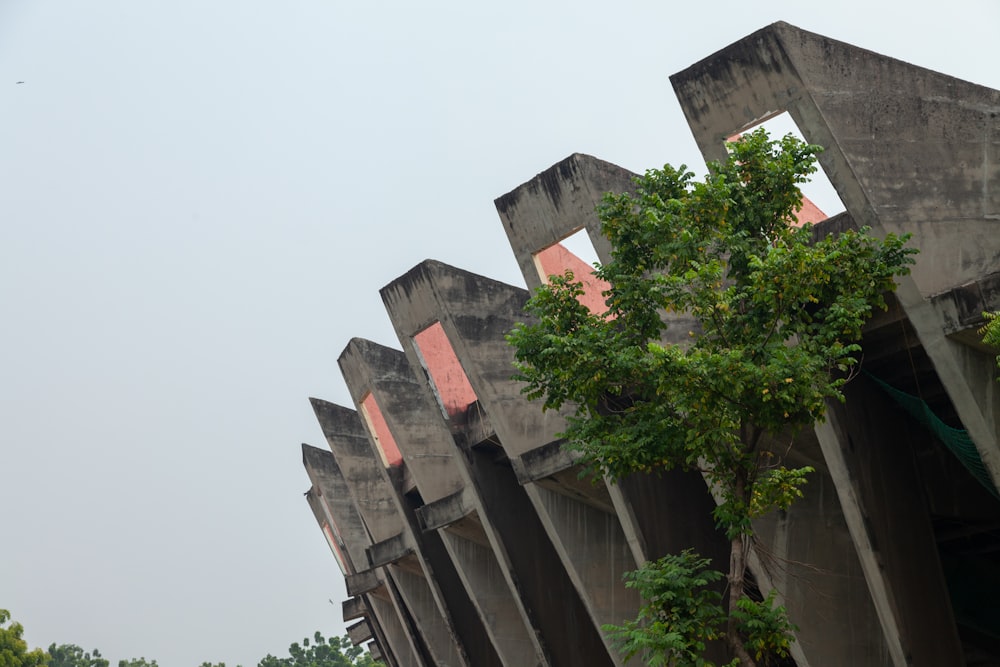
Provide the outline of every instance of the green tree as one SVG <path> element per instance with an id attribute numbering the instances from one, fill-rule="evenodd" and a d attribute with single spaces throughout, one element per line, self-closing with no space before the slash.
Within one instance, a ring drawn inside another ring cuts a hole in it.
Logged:
<path id="1" fill-rule="evenodd" d="M 79 646 L 72 644 L 65 644 L 57 645 L 52 642 L 47 651 L 50 657 L 48 667 L 109 667 L 109 661 L 103 658 L 99 650 L 95 648 L 92 652 L 86 652 Z"/>
<path id="2" fill-rule="evenodd" d="M 903 237 L 873 238 L 865 228 L 815 240 L 810 226 L 795 227 L 795 212 L 802 206 L 799 186 L 814 170 L 818 148 L 789 136 L 772 142 L 761 129 L 730 145 L 729 160 L 708 165 L 711 173 L 698 183 L 685 167 L 654 170 L 637 179 L 635 194 L 607 194 L 597 211 L 613 248 L 611 262 L 596 267 L 596 274 L 608 283 L 605 312 L 591 312 L 578 301 L 584 286 L 569 272 L 536 291 L 526 307 L 535 323 L 519 325 L 508 337 L 516 349 L 517 369 L 529 398 L 543 400 L 545 409 L 571 408 L 565 436 L 591 472 L 614 480 L 634 472 L 676 468 L 702 471 L 719 499 L 713 518 L 731 542 L 730 569 L 724 576 L 706 569 L 707 562 L 690 553 L 650 563 L 626 580 L 646 601 L 639 619 L 611 631 L 628 657 L 641 653 L 650 664 L 701 665 L 705 641 L 724 638 L 739 665 L 748 666 L 788 652 L 792 628 L 771 595 L 757 603 L 746 596 L 747 560 L 753 537 L 752 520 L 774 509 L 786 509 L 798 496 L 811 468 L 786 468 L 783 455 L 794 432 L 823 418 L 828 399 L 843 400 L 842 389 L 856 366 L 863 324 L 912 261 Z M 711 596 L 710 581 L 726 576 L 728 605 Z M 676 313 L 698 322 L 676 334 L 667 328 Z M 671 588 L 684 579 L 686 594 Z M 782 436 L 782 449 L 767 445 Z M 696 602 L 684 598 L 697 591 Z"/>
<path id="3" fill-rule="evenodd" d="M 984 343 L 1000 350 L 1000 312 L 984 312 L 983 315 L 986 320 L 986 324 L 980 330 Z M 1000 353 L 996 358 L 998 367 L 1000 367 Z"/>
<path id="4" fill-rule="evenodd" d="M 9 611 L 0 608 L 0 667 L 43 667 L 47 664 L 49 656 L 40 648 L 29 651 L 27 644 L 22 638 L 23 632 L 23 626 L 19 623 L 10 620 L 11 616 Z"/>
<path id="5" fill-rule="evenodd" d="M 289 647 L 289 657 L 278 658 L 269 654 L 259 662 L 258 667 L 381 667 L 382 663 L 374 661 L 369 653 L 357 646 L 353 646 L 347 637 L 332 637 L 327 639 L 317 630 L 312 641 L 304 637 L 302 644 L 294 643 Z"/>
<path id="6" fill-rule="evenodd" d="M 119 660 L 118 667 L 158 667 L 156 660 L 148 661 L 143 657 L 138 658 L 134 658 L 126 660 Z"/>

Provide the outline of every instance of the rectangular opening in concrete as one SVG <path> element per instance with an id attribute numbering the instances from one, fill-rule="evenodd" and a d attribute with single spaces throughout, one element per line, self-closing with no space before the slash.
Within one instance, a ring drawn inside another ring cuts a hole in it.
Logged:
<path id="1" fill-rule="evenodd" d="M 421 363 L 427 374 L 433 392 L 443 413 L 447 418 L 452 419 L 464 413 L 470 404 L 476 401 L 477 397 L 440 322 L 435 322 L 412 337 Z"/>
<path id="2" fill-rule="evenodd" d="M 803 205 L 797 216 L 800 224 L 810 223 L 814 224 L 845 211 L 845 206 L 833 185 L 821 166 L 817 163 L 817 172 L 811 175 L 809 182 L 801 184 L 800 188 L 803 194 Z M 802 141 L 807 141 L 796 123 L 788 112 L 780 112 L 744 129 L 741 133 L 749 132 L 759 127 L 764 127 L 773 140 L 790 134 Z M 729 139 L 734 140 L 741 136 L 737 134 Z"/>
<path id="3" fill-rule="evenodd" d="M 402 461 L 401 453 L 397 446 L 380 409 L 373 395 L 368 392 L 361 401 L 363 419 L 370 433 L 375 438 L 377 448 L 384 465 L 387 467 L 400 465 Z"/>
<path id="4" fill-rule="evenodd" d="M 551 276 L 564 274 L 567 270 L 572 272 L 575 279 L 583 284 L 584 293 L 579 299 L 591 312 L 602 313 L 606 311 L 606 305 L 602 294 L 610 285 L 594 275 L 594 265 L 599 262 L 597 253 L 585 228 L 581 228 L 555 244 L 541 250 L 533 255 L 536 269 L 543 283 L 548 284 Z"/>

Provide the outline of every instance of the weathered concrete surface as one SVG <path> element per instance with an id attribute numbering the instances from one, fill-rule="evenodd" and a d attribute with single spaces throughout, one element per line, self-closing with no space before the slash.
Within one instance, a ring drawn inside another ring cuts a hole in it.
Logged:
<path id="1" fill-rule="evenodd" d="M 488 414 L 503 450 L 514 459 L 557 439 L 556 430 L 563 427 L 562 417 L 553 411 L 543 412 L 524 398 L 517 385 L 511 382 L 513 351 L 504 337 L 523 316 L 522 308 L 527 295 L 524 290 L 428 260 L 381 290 L 383 299 L 412 365 L 419 367 L 421 360 L 412 342 L 417 333 L 437 323 L 447 337 L 478 400 L 478 405 Z M 638 598 L 634 591 L 624 588 L 622 575 L 636 566 L 622 529 L 609 501 L 598 511 L 586 503 L 587 495 L 607 496 L 607 491 L 589 485 L 567 492 L 556 483 L 554 496 L 534 484 L 527 486 L 528 494 L 564 567 L 577 588 L 596 628 L 637 615 Z M 599 523 L 602 540 L 590 541 L 585 538 L 586 518 Z M 609 641 L 606 650 L 616 662 L 621 660 Z"/>
<path id="2" fill-rule="evenodd" d="M 341 366 L 358 400 L 367 395 L 373 397 L 381 407 L 386 424 L 405 459 L 424 504 L 415 510 L 422 524 L 427 526 L 424 508 L 448 505 L 450 517 L 433 528 L 441 529 L 438 535 L 479 617 L 484 630 L 503 664 L 524 666 L 548 664 L 543 650 L 524 610 L 513 576 L 505 562 L 503 546 L 487 519 L 472 521 L 480 507 L 462 457 L 449 428 L 426 383 L 421 383 L 403 352 L 355 338 L 341 357 Z M 465 528 L 460 531 L 451 526 L 464 519 Z"/>
<path id="3" fill-rule="evenodd" d="M 781 22 L 760 30 L 670 78 L 697 142 L 708 160 L 724 158 L 724 138 L 782 111 L 788 111 L 808 141 L 825 147 L 819 161 L 853 219 L 879 235 L 908 233 L 921 253 L 911 275 L 899 280 L 898 298 L 995 481 L 1000 483 L 1000 392 L 995 391 L 984 355 L 945 337 L 945 323 L 926 298 L 1000 271 L 1000 122 L 1000 93 L 802 30 Z"/>
<path id="4" fill-rule="evenodd" d="M 631 190 L 634 174 L 618 166 L 587 155 L 574 154 L 553 166 L 517 188 L 495 200 L 495 205 L 502 221 L 513 251 L 529 289 L 533 289 L 543 283 L 533 263 L 535 255 L 581 229 L 585 229 L 601 261 L 610 260 L 611 245 L 601 232 L 594 213 L 595 206 L 606 192 L 622 192 Z"/>
<path id="5" fill-rule="evenodd" d="M 808 141 L 826 147 L 819 160 L 853 220 L 880 235 L 912 233 L 911 244 L 921 250 L 911 276 L 902 278 L 896 295 L 905 317 L 995 480 L 1000 480 L 1000 447 L 998 443 L 1000 400 L 985 353 L 947 337 L 956 329 L 945 302 L 932 303 L 928 297 L 986 278 L 1000 267 L 1000 93 L 778 23 L 762 29 L 670 78 L 692 130 L 707 160 L 724 157 L 723 139 L 783 110 L 791 115 Z M 924 534 L 923 546 L 937 553 L 919 522 L 903 535 L 873 534 L 873 514 L 903 509 L 883 507 L 861 489 L 849 455 L 865 431 L 863 420 L 836 408 L 830 421 L 816 429 L 885 632 L 885 639 L 894 664 L 958 664 L 960 654 L 947 601 L 938 585 L 919 586 L 920 577 L 940 582 L 940 564 L 929 563 L 904 584 L 906 567 L 886 571 L 890 537 L 902 544 Z M 931 591 L 942 617 L 897 601 L 900 586 Z M 864 439 L 879 452 L 891 450 L 893 434 L 868 430 Z M 893 484 L 906 485 L 903 477 L 893 477 Z"/>
<path id="6" fill-rule="evenodd" d="M 602 233 L 596 208 L 605 191 L 622 192 L 632 190 L 634 174 L 586 155 L 577 154 L 555 165 L 496 201 L 496 205 L 526 283 L 533 288 L 543 281 L 532 258 L 541 257 L 554 244 L 581 228 L 586 228 L 601 262 L 610 261 L 610 245 Z M 729 545 L 710 520 L 714 502 L 702 478 L 695 473 L 675 471 L 666 475 L 633 474 L 619 484 L 607 483 L 607 494 L 635 563 L 641 563 L 690 548 L 711 558 L 717 569 L 727 568 Z M 573 459 L 561 446 L 560 440 L 545 445 L 528 450 L 511 461 L 522 484 L 568 469 Z M 673 314 L 668 337 L 678 332 L 684 337 L 695 325 L 690 318 Z M 581 262 L 570 256 L 565 267 L 547 265 L 547 271 L 558 273 L 567 268 L 575 270 Z M 721 662 L 729 660 L 725 647 L 712 647 L 711 659 Z M 554 434 L 563 429 L 564 421 L 553 426 Z M 529 411 L 538 407 L 533 404 L 524 408 Z M 535 218 L 543 221 L 535 227 Z"/>
<path id="7" fill-rule="evenodd" d="M 321 509 L 322 515 L 330 524 L 335 526 L 344 543 L 344 554 L 350 573 L 360 573 L 369 569 L 365 550 L 370 543 L 370 537 L 351 497 L 346 483 L 334 457 L 329 451 L 303 444 L 302 449 L 303 464 L 313 486 L 316 502 Z"/>
<path id="8" fill-rule="evenodd" d="M 395 666 L 412 666 L 424 664 L 416 652 L 399 612 L 389 604 L 381 603 L 377 598 L 388 599 L 384 572 L 368 569 L 366 549 L 372 542 L 350 494 L 349 490 L 333 455 L 329 452 L 302 444 L 303 463 L 313 485 L 306 496 L 318 521 L 326 534 L 324 523 L 335 524 L 344 544 L 343 555 L 346 567 L 345 578 L 349 594 L 357 596 L 344 603 L 344 621 L 351 620 L 363 614 L 372 622 L 377 641 L 387 664 Z"/>
<path id="9" fill-rule="evenodd" d="M 386 469 L 382 466 L 374 445 L 355 411 L 312 398 L 313 408 L 356 506 L 375 544 L 403 534 L 413 549 L 400 563 L 385 566 L 384 570 L 396 588 L 408 612 L 399 611 L 400 599 L 393 600 L 400 615 L 410 614 L 427 650 L 437 665 L 470 665 L 452 624 L 450 610 L 442 598 L 438 581 L 420 550 L 421 544 L 408 521 L 401 496 L 397 493 Z"/>
<path id="10" fill-rule="evenodd" d="M 460 453 L 428 387 L 419 383 L 402 352 L 369 341 L 354 339 L 341 357 L 341 369 L 358 402 L 366 396 L 373 397 L 382 409 L 382 414 L 398 448 L 404 455 L 419 492 L 422 505 L 412 508 L 418 512 L 427 504 L 458 496 L 468 489 L 471 509 L 475 508 L 474 491 L 468 485 Z M 462 545 L 467 540 L 442 533 L 439 537 L 457 577 L 462 583 L 480 621 L 480 628 L 465 640 L 465 646 L 481 647 L 486 636 L 496 652 L 496 658 L 508 665 L 545 664 L 537 638 L 529 629 L 513 593 L 513 577 L 502 568 L 491 550 L 479 552 L 482 557 L 478 559 L 469 558 L 470 550 Z M 474 538 L 488 543 L 486 533 L 481 531 Z M 440 563 L 434 567 L 439 573 L 445 565 Z"/>
<path id="11" fill-rule="evenodd" d="M 534 505 L 517 479 L 496 439 L 488 439 L 467 450 L 472 474 L 484 508 L 507 547 L 507 558 L 519 581 L 526 608 L 539 632 L 552 665 L 569 667 L 578 665 L 607 666 L 617 664 L 609 653 L 601 632 L 596 626 L 579 590 L 570 577 L 545 528 Z"/>
<path id="12" fill-rule="evenodd" d="M 700 476 L 690 474 L 640 475 L 596 487 L 576 478 L 575 458 L 560 448 L 563 416 L 526 402 L 510 379 L 513 354 L 503 337 L 522 316 L 525 291 L 429 260 L 387 286 L 381 292 L 404 352 L 354 341 L 355 366 L 344 370 L 357 405 L 379 412 L 360 440 L 369 471 L 354 466 L 356 506 L 373 538 L 363 545 L 364 563 L 383 566 L 348 576 L 348 585 L 368 603 L 368 621 L 378 636 L 380 614 L 410 636 L 411 659 L 437 665 L 449 642 L 467 646 L 475 631 L 458 625 L 474 618 L 496 661 L 510 665 L 526 659 L 514 646 L 531 644 L 538 665 L 621 664 L 597 628 L 633 616 L 635 600 L 622 599 L 619 575 L 636 564 L 692 546 L 725 570 L 728 547 L 710 521 L 713 500 Z M 817 226 L 817 234 L 866 224 L 878 235 L 910 232 L 921 253 L 912 275 L 902 279 L 889 313 L 874 316 L 865 332 L 865 371 L 924 400 L 946 423 L 967 429 L 994 480 L 1000 483 L 1000 388 L 992 356 L 975 335 L 982 309 L 1000 309 L 1000 94 L 779 23 L 763 29 L 671 78 L 705 158 L 722 159 L 724 138 L 787 110 L 810 142 L 826 146 L 820 162 L 843 201 L 848 213 Z M 831 405 L 830 419 L 798 437 L 789 462 L 816 467 L 805 495 L 790 511 L 755 523 L 757 546 L 751 568 L 763 590 L 775 586 L 800 629 L 794 655 L 798 664 L 909 665 L 995 664 L 995 643 L 976 626 L 982 603 L 949 587 L 977 572 L 987 592 L 1000 550 L 1000 505 L 947 450 L 865 379 L 849 385 L 847 405 Z M 539 286 L 555 260 L 582 267 L 562 251 L 539 255 L 578 229 L 586 229 L 602 262 L 610 256 L 593 209 L 604 192 L 629 190 L 632 173 L 577 153 L 495 201 L 527 285 Z M 319 494 L 309 499 L 320 525 L 338 523 L 330 500 Z M 371 439 L 393 436 L 401 452 L 379 465 Z M 345 537 L 339 543 L 349 566 L 360 559 Z M 495 664 L 467 653 L 471 664 Z M 350 442 L 337 458 L 351 459 Z"/>

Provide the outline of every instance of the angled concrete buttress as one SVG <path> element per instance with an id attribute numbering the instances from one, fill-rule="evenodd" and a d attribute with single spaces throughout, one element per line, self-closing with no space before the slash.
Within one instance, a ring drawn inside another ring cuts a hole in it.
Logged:
<path id="1" fill-rule="evenodd" d="M 485 665 L 493 661 L 514 667 L 549 664 L 524 608 L 516 596 L 509 565 L 504 559 L 498 559 L 487 531 L 491 526 L 485 518 L 465 468 L 464 460 L 426 385 L 420 385 L 403 352 L 361 339 L 353 339 L 341 357 L 341 367 L 359 402 L 374 401 L 388 434 L 399 449 L 419 492 L 420 504 L 414 508 L 424 529 L 423 538 L 446 552 L 477 614 L 454 619 L 457 624 L 474 625 L 460 633 L 469 637 L 466 645 L 473 663 Z M 450 522 L 428 526 L 423 512 L 429 505 L 449 514 Z M 438 566 L 436 576 L 442 576 Z"/>
<path id="2" fill-rule="evenodd" d="M 328 539 L 335 539 L 339 535 L 343 544 L 342 556 L 348 581 L 356 580 L 359 574 L 370 571 L 366 551 L 371 544 L 371 539 L 334 457 L 330 452 L 302 444 L 303 463 L 313 487 L 307 497 L 316 517 Z M 384 658 L 389 662 L 399 666 L 424 664 L 410 638 L 407 618 L 401 618 L 393 603 L 390 588 L 392 584 L 385 581 L 384 573 L 377 579 L 379 586 L 352 599 L 362 601 L 366 612 L 375 619 L 373 630 L 384 638 L 379 640 Z M 347 611 L 350 607 L 345 603 L 345 622 L 355 615 Z"/>
<path id="3" fill-rule="evenodd" d="M 809 142 L 825 146 L 819 160 L 855 224 L 870 226 L 876 235 L 910 233 L 921 252 L 911 275 L 899 280 L 896 332 L 910 331 L 931 364 L 926 370 L 913 366 L 911 382 L 941 386 L 995 482 L 1000 482 L 1000 447 L 998 443 L 1000 400 L 985 352 L 961 342 L 948 318 L 948 302 L 934 302 L 933 296 L 991 276 L 1000 268 L 1000 93 L 778 23 L 753 34 L 670 78 L 705 159 L 722 159 L 724 138 L 786 110 Z M 880 401 L 886 410 L 892 407 L 865 380 L 848 387 L 846 406 L 832 405 L 827 421 L 817 425 L 816 432 L 865 573 L 893 664 L 960 664 L 962 653 L 928 513 L 920 505 L 908 514 L 903 508 L 907 494 L 919 493 L 919 486 L 902 465 L 889 486 L 903 495 L 876 492 L 866 481 L 872 472 L 857 455 L 862 451 L 881 454 L 886 464 L 912 457 L 910 448 L 898 446 L 898 431 L 881 430 L 859 411 Z M 922 560 L 917 567 L 906 567 L 912 553 Z"/>
<path id="4" fill-rule="evenodd" d="M 750 571 L 760 591 L 776 590 L 798 629 L 791 653 L 796 665 L 882 667 L 996 664 L 1000 651 L 1000 620 L 992 610 L 1000 589 L 1000 387 L 993 355 L 977 334 L 984 310 L 1000 310 L 1000 94 L 777 22 L 670 77 L 694 136 L 707 160 L 725 159 L 724 140 L 786 110 L 808 141 L 826 147 L 819 160 L 847 211 L 812 226 L 816 238 L 868 225 L 876 236 L 910 233 L 917 263 L 864 328 L 860 372 L 844 387 L 845 403 L 830 404 L 826 420 L 807 433 L 784 433 L 763 445 L 793 465 L 814 467 L 803 498 L 789 509 L 755 521 Z M 578 479 L 579 461 L 563 447 L 564 414 L 543 411 L 519 393 L 505 336 L 523 315 L 527 291 L 427 260 L 380 291 L 403 351 L 354 339 L 339 360 L 358 412 L 313 400 L 334 458 L 303 449 L 312 485 L 307 499 L 345 573 L 350 595 L 343 612 L 359 642 L 371 635 L 391 665 L 622 665 L 599 626 L 634 618 L 639 600 L 621 584 L 621 574 L 652 559 L 690 547 L 727 570 L 729 544 L 710 519 L 715 500 L 700 474 L 674 471 L 594 484 Z M 583 306 L 601 312 L 606 285 L 562 241 L 584 229 L 601 262 L 611 258 L 595 209 L 604 193 L 631 190 L 633 173 L 595 158 L 575 153 L 494 202 L 526 283 L 532 289 L 569 269 L 584 283 Z M 671 312 L 663 340 L 683 344 L 699 324 L 689 317 Z M 724 664 L 729 650 L 719 641 L 704 657 Z"/>
<path id="5" fill-rule="evenodd" d="M 864 603 L 866 589 L 847 526 L 834 495 L 822 492 L 824 488 L 833 488 L 814 439 L 799 437 L 794 456 L 818 470 L 805 498 L 779 519 L 762 520 L 756 528 L 766 558 L 752 558 L 752 570 L 763 589 L 776 588 L 784 594 L 782 601 L 802 624 L 793 653 L 800 667 L 806 667 L 808 653 L 845 664 L 881 664 L 884 643 L 880 633 L 873 633 L 874 607 Z M 583 224 L 592 237 L 600 234 L 600 222 L 595 212 L 602 187 L 624 192 L 631 188 L 630 174 L 589 157 L 575 154 L 495 201 L 528 285 L 538 285 L 542 280 L 536 259 Z M 713 524 L 711 514 L 715 504 L 702 477 L 695 473 L 676 470 L 657 474 L 633 474 L 609 488 L 624 529 L 635 537 L 637 560 L 656 558 L 690 548 L 711 558 L 716 569 L 725 570 L 728 565 L 729 543 Z M 683 340 L 694 325 L 689 319 L 671 314 L 666 338 Z M 829 605 L 816 605 L 816 599 L 862 600 L 833 614 Z M 855 639 L 851 642 L 828 641 L 831 623 Z M 609 260 L 608 249 L 596 246 L 600 261 Z M 720 661 L 727 659 L 720 645 L 712 657 Z M 808 535 L 820 530 L 822 549 Z M 599 176 L 611 173 L 617 173 L 617 180 Z M 811 623 L 813 616 L 822 616 L 821 622 Z M 536 216 L 544 222 L 535 226 Z"/>
<path id="6" fill-rule="evenodd" d="M 583 154 L 574 154 L 494 201 L 527 285 L 533 289 L 548 281 L 545 274 L 572 269 L 577 276 L 588 268 L 577 258 L 566 258 L 566 252 L 550 254 L 553 260 L 542 259 L 564 239 L 579 230 L 585 230 L 601 263 L 611 260 L 611 246 L 602 232 L 596 208 L 605 193 L 632 191 L 635 174 L 617 166 Z M 607 487 L 608 496 L 616 512 L 636 563 L 641 563 L 690 548 L 711 559 L 715 569 L 726 569 L 729 555 L 728 543 L 712 522 L 711 513 L 715 505 L 702 477 L 696 473 L 675 470 L 650 474 L 635 473 Z M 693 324 L 689 317 L 673 315 L 668 337 L 686 337 Z M 729 657 L 721 644 L 710 648 L 710 659 L 725 662 Z M 562 415 L 551 414 L 551 435 L 563 428 Z M 539 474 L 544 472 L 544 459 L 537 454 L 521 461 L 537 461 Z M 551 455 L 559 451 L 560 446 L 554 443 L 544 450 Z M 587 285 L 587 289 L 599 293 L 600 285 Z M 527 405 L 523 409 L 538 411 L 538 405 Z"/>
<path id="7" fill-rule="evenodd" d="M 367 558 L 373 572 L 382 571 L 391 585 L 390 591 L 399 595 L 392 598 L 399 615 L 412 629 L 411 635 L 416 651 L 427 665 L 468 666 L 467 661 L 446 618 L 441 612 L 433 589 L 428 581 L 428 567 L 422 556 L 416 549 L 418 545 L 387 470 L 378 459 L 359 415 L 353 410 L 316 399 L 311 399 L 318 420 L 357 508 L 374 542 L 367 550 Z"/>
<path id="8" fill-rule="evenodd" d="M 808 141 L 825 146 L 819 161 L 855 223 L 871 227 L 876 234 L 913 234 L 911 244 L 921 250 L 911 275 L 901 279 L 897 296 L 996 484 L 1000 487 L 1000 394 L 992 390 L 993 371 L 984 352 L 949 339 L 948 323 L 930 301 L 932 296 L 994 276 L 1000 269 L 1000 98 L 999 92 L 807 32 L 784 23 L 774 23 L 670 78 L 697 142 L 707 159 L 720 159 L 724 154 L 723 138 L 781 111 L 787 111 Z"/>
<path id="9" fill-rule="evenodd" d="M 401 533 L 377 540 L 369 550 L 369 560 L 373 565 L 393 564 L 399 567 L 400 590 L 413 610 L 417 621 L 424 624 L 433 639 L 427 643 L 440 663 L 475 665 L 500 664 L 498 659 L 452 564 L 437 535 L 429 535 L 423 532 L 413 511 L 422 504 L 407 464 L 401 458 L 391 434 L 381 428 L 385 418 L 370 389 L 370 379 L 359 375 L 353 362 L 352 347 L 349 343 L 337 360 L 368 436 L 372 455 L 372 470 L 380 473 L 386 486 L 393 494 L 393 500 L 403 526 Z"/>
<path id="10" fill-rule="evenodd" d="M 421 364 L 421 351 L 414 340 L 431 326 L 440 326 L 475 396 L 477 409 L 484 411 L 520 482 L 578 594 L 609 658 L 620 665 L 621 659 L 600 627 L 637 616 L 638 596 L 623 585 L 622 575 L 636 564 L 606 488 L 578 479 L 570 458 L 561 451 L 554 432 L 562 423 L 557 414 L 540 412 L 537 405 L 530 405 L 510 378 L 513 372 L 513 353 L 504 336 L 522 316 L 521 309 L 528 295 L 524 290 L 428 260 L 384 288 L 381 296 L 413 364 Z M 603 538 L 594 541 L 592 531 L 597 531 Z M 434 368 L 428 368 L 432 384 L 434 380 Z M 523 474 L 530 468 L 533 477 Z"/>
<path id="11" fill-rule="evenodd" d="M 374 636 L 374 644 L 386 647 L 386 652 L 389 656 L 388 661 L 390 667 L 395 667 L 397 662 L 391 655 L 387 634 L 383 631 L 384 623 L 375 618 L 374 607 L 367 598 L 365 594 L 359 594 L 342 602 L 342 613 L 344 622 L 365 618 L 369 619 Z M 330 512 L 325 508 L 318 488 L 315 485 L 304 494 L 310 508 L 341 567 L 346 582 L 349 575 L 354 574 L 353 567 L 344 562 L 343 553 L 346 545 L 338 539 L 336 530 L 331 528 Z M 405 643 L 406 637 L 401 633 L 399 636 Z"/>

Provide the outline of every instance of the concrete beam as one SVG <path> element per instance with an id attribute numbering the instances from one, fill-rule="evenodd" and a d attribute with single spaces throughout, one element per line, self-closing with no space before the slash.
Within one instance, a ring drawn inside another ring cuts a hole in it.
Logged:
<path id="1" fill-rule="evenodd" d="M 347 574 L 345 577 L 346 586 L 348 594 L 352 596 L 362 595 L 370 592 L 380 587 L 383 583 L 377 571 L 370 569 L 363 572 Z"/>
<path id="2" fill-rule="evenodd" d="M 1000 483 L 1000 396 L 992 382 L 994 375 L 983 352 L 947 337 L 955 325 L 941 301 L 931 303 L 931 296 L 986 278 L 1000 270 L 1000 93 L 777 22 L 670 77 L 684 112 L 705 159 L 724 159 L 724 138 L 786 110 L 809 142 L 825 146 L 818 160 L 854 221 L 878 234 L 912 234 L 911 244 L 921 250 L 911 275 L 900 279 L 896 297 L 995 482 Z M 887 544 L 872 533 L 873 515 L 888 511 L 882 501 L 858 488 L 858 474 L 870 472 L 851 463 L 856 444 L 865 436 L 875 451 L 883 451 L 894 439 L 892 434 L 864 436 L 860 418 L 845 416 L 842 407 L 835 405 L 827 422 L 817 425 L 816 432 L 868 581 L 894 664 L 958 664 L 960 651 L 952 622 L 915 619 L 913 606 L 895 601 L 909 593 L 894 589 L 897 571 L 886 571 Z M 894 545 L 927 533 L 921 525 L 889 539 Z M 938 610 L 950 608 L 937 584 L 931 586 Z M 940 565 L 927 576 L 939 578 Z"/>
<path id="3" fill-rule="evenodd" d="M 921 250 L 910 276 L 902 277 L 896 294 L 994 481 L 1000 487 L 1000 392 L 994 392 L 986 355 L 945 337 L 946 323 L 927 298 L 1000 271 L 1000 92 L 883 56 L 782 23 L 775 23 L 670 77 L 695 138 L 707 160 L 724 158 L 723 139 L 777 113 L 787 111 L 808 141 L 825 147 L 819 161 L 852 218 L 878 235 L 912 234 L 911 244 Z"/>
<path id="4" fill-rule="evenodd" d="M 439 579 L 444 572 L 453 572 L 476 611 L 479 623 L 473 626 L 471 618 L 456 618 L 456 623 L 465 623 L 466 650 L 485 650 L 490 644 L 495 652 L 493 657 L 506 665 L 548 665 L 541 646 L 516 595 L 513 575 L 496 555 L 485 527 L 480 522 L 473 534 L 452 535 L 449 526 L 476 509 L 475 494 L 459 450 L 446 421 L 429 388 L 418 381 L 419 377 L 402 352 L 356 338 L 349 344 L 340 361 L 356 402 L 361 403 L 367 396 L 375 399 L 388 431 L 411 473 L 424 505 L 415 508 L 415 516 L 425 529 L 428 515 L 435 521 L 440 521 L 442 510 L 450 514 L 462 511 L 461 515 L 422 534 L 424 540 L 438 539 L 449 562 L 432 564 Z M 457 594 L 451 587 L 441 586 L 442 598 Z M 487 658 L 480 658 L 474 661 L 482 665 Z M 478 549 L 473 545 L 490 545 Z"/>
<path id="5" fill-rule="evenodd" d="M 411 544 L 418 545 L 406 516 L 406 509 L 377 453 L 357 412 L 317 399 L 311 399 L 318 420 L 356 506 L 373 540 L 378 543 L 408 532 Z M 429 652 L 435 665 L 469 665 L 468 661 L 432 588 L 427 565 L 416 548 L 408 558 L 410 571 L 391 565 L 382 568 L 392 584 L 388 589 L 399 593 L 391 599 L 404 628 L 406 616 L 412 618 L 413 628 L 421 635 L 422 647 L 411 641 L 412 654 L 419 656 L 423 647 Z"/>
<path id="6" fill-rule="evenodd" d="M 342 617 L 345 622 L 358 619 L 367 616 L 369 612 L 368 608 L 363 598 L 359 597 L 352 597 L 342 602 Z"/>
<path id="7" fill-rule="evenodd" d="M 537 405 L 529 403 L 510 379 L 513 372 L 513 351 L 504 337 L 524 315 L 522 310 L 527 294 L 524 290 L 433 261 L 425 261 L 380 291 L 396 330 L 413 365 L 421 364 L 416 335 L 434 324 L 440 325 L 480 406 L 487 414 L 507 455 L 513 460 L 529 456 L 540 447 L 559 441 L 558 433 L 565 425 L 563 416 L 553 411 L 543 412 Z M 623 585 L 622 574 L 636 567 L 628 542 L 609 501 L 602 512 L 592 512 L 579 500 L 593 494 L 608 494 L 585 484 L 567 494 L 546 495 L 543 489 L 528 488 L 528 494 L 567 573 L 577 588 L 595 628 L 637 615 L 638 595 Z M 587 515 L 604 537 L 597 545 L 603 556 L 592 550 L 596 547 L 577 534 L 575 521 Z M 602 632 L 608 655 L 618 663 L 621 658 Z M 547 461 L 566 459 L 556 445 Z"/>
<path id="8" fill-rule="evenodd" d="M 531 290 L 542 284 L 542 279 L 535 267 L 534 255 L 581 229 L 585 229 L 601 261 L 610 260 L 611 245 L 602 233 L 594 210 L 604 193 L 632 191 L 635 174 L 611 163 L 583 154 L 573 154 L 517 188 L 495 200 L 495 205 L 527 285 Z"/>
<path id="9" fill-rule="evenodd" d="M 336 460 L 329 451 L 303 444 L 302 449 L 303 464 L 316 494 L 316 502 L 323 516 L 336 530 L 343 542 L 343 555 L 351 572 L 358 573 L 369 569 L 365 548 L 371 540 L 363 521 L 353 501 Z"/>
<path id="10" fill-rule="evenodd" d="M 367 620 L 362 620 L 346 628 L 347 635 L 351 642 L 356 646 L 360 646 L 365 642 L 370 640 L 375 637 Z"/>

